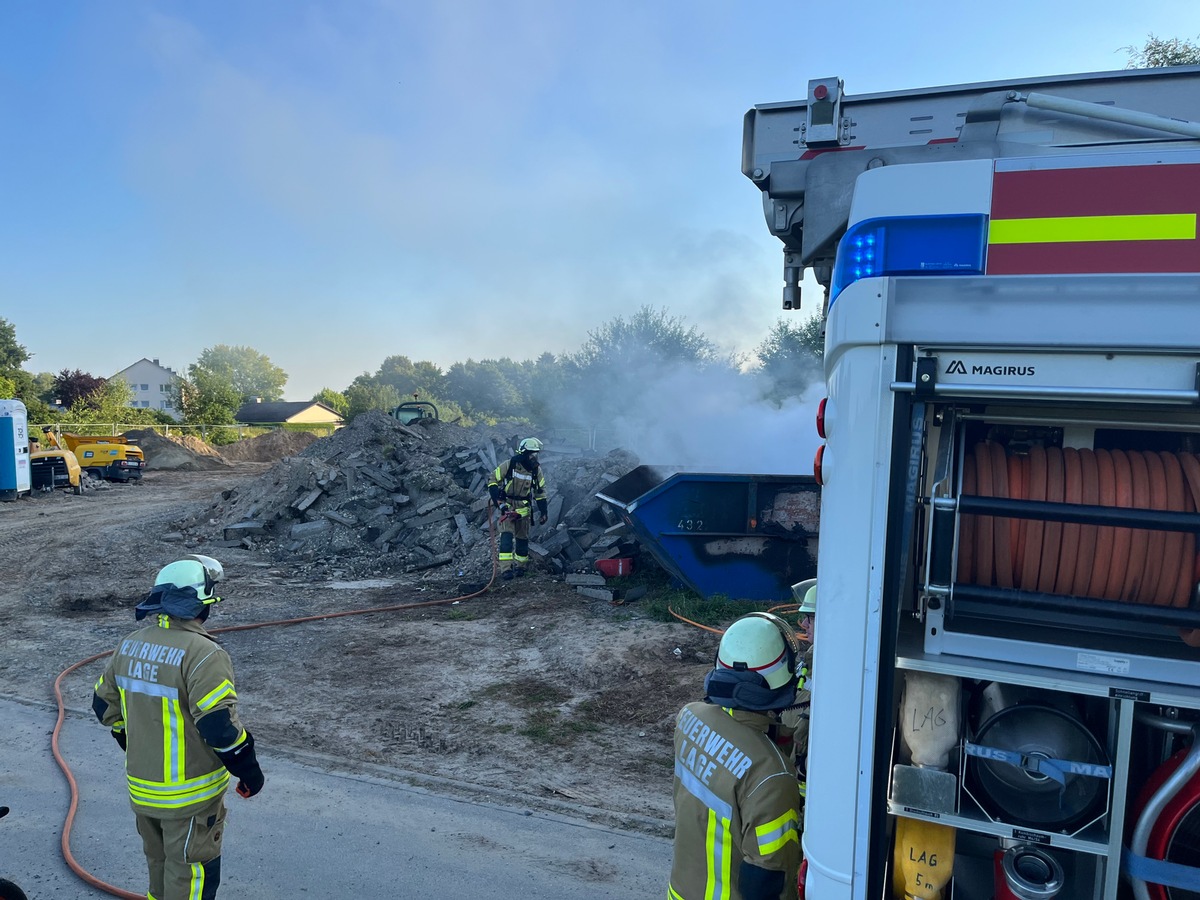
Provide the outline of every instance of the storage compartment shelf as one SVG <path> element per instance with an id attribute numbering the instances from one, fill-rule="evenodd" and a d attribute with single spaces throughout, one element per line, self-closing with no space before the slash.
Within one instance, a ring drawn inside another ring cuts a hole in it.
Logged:
<path id="1" fill-rule="evenodd" d="M 1098 856 L 1107 856 L 1110 850 L 1109 843 L 1102 830 L 1095 827 L 1088 829 L 1084 836 L 1072 836 L 992 821 L 982 816 L 950 815 L 919 810 L 889 802 L 888 810 L 891 815 L 907 818 L 936 822 L 956 829 L 1045 846 L 1051 846 Z"/>
<path id="2" fill-rule="evenodd" d="M 984 680 L 992 680 L 1057 691 L 1068 690 L 1074 694 L 1133 699 L 1143 702 L 1200 709 L 1200 686 L 1112 676 L 1108 674 L 1075 670 L 1065 674 L 1061 667 L 1043 666 L 945 653 L 929 653 L 924 650 L 924 634 L 920 623 L 913 621 L 901 624 L 897 651 L 896 668 Z M 1026 645 L 1038 653 L 1046 651 L 1045 645 Z M 1193 662 L 1187 672 L 1195 678 L 1197 667 Z M 1080 652 L 1078 648 L 1062 648 L 1075 653 Z"/>

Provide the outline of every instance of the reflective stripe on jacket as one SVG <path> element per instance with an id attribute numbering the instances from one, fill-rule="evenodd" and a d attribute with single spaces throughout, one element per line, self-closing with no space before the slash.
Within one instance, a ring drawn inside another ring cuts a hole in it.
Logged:
<path id="1" fill-rule="evenodd" d="M 95 693 L 107 704 L 102 723 L 119 731 L 123 725 L 126 737 L 126 771 L 132 806 L 136 811 L 162 818 L 188 818 L 226 791 L 230 776 L 214 750 L 231 750 L 247 737 L 237 717 L 233 671 L 229 656 L 196 620 L 182 620 L 161 614 L 120 643 L 95 686 Z M 220 709 L 227 709 L 237 737 L 229 747 L 211 748 L 203 741 L 195 722 Z"/>
<path id="2" fill-rule="evenodd" d="M 674 798 L 676 823 L 673 864 L 667 895 L 674 900 L 742 900 L 737 882 L 742 862 L 784 873 L 783 899 L 794 900 L 800 856 L 799 833 L 800 812 L 798 784 L 792 762 L 775 745 L 766 733 L 770 720 L 763 714 L 729 710 L 700 701 L 686 705 L 678 715 L 674 736 L 675 758 Z"/>
<path id="3" fill-rule="evenodd" d="M 546 502 L 546 482 L 542 468 L 539 464 L 535 472 L 528 469 L 521 463 L 519 455 L 500 464 L 493 472 L 487 487 L 498 486 L 512 505 L 519 515 L 529 516 L 533 503 Z"/>

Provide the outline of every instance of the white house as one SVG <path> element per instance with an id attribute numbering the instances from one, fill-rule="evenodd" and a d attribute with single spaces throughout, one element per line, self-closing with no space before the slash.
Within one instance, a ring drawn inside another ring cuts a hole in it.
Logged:
<path id="1" fill-rule="evenodd" d="M 174 407 L 173 393 L 178 375 L 173 369 L 161 365 L 158 359 L 143 358 L 110 377 L 124 379 L 132 389 L 131 407 L 155 409 L 166 412 L 177 420 L 181 419 L 182 412 Z"/>

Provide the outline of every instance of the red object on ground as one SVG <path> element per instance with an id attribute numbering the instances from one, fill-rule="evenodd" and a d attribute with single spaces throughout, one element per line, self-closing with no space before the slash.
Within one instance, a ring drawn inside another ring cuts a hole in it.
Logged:
<path id="1" fill-rule="evenodd" d="M 596 560 L 595 567 L 600 573 L 606 577 L 612 577 L 628 575 L 632 573 L 633 567 L 633 560 L 630 558 L 617 558 L 613 559 Z"/>

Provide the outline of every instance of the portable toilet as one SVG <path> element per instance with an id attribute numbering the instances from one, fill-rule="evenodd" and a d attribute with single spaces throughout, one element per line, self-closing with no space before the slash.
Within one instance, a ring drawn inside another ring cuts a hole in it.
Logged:
<path id="1" fill-rule="evenodd" d="M 0 401 L 0 500 L 10 501 L 31 491 L 31 475 L 26 406 L 19 400 L 6 399 Z"/>

